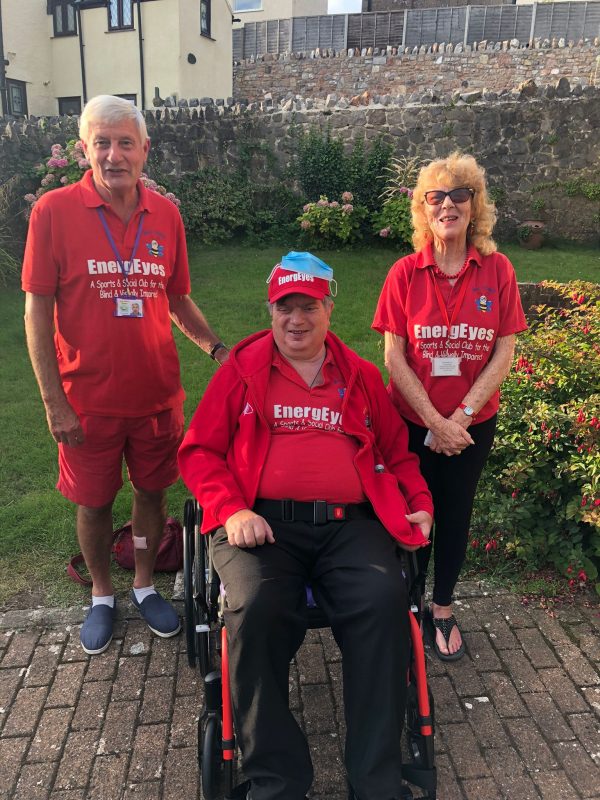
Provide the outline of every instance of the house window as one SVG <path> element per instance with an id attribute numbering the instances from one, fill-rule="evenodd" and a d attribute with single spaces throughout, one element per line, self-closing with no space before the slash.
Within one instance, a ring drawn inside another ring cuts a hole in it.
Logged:
<path id="1" fill-rule="evenodd" d="M 9 114 L 16 116 L 27 116 L 27 105 L 26 86 L 25 82 L 11 79 L 6 79 L 6 84 Z"/>
<path id="2" fill-rule="evenodd" d="M 211 0 L 201 0 L 200 5 L 200 34 L 209 37 L 211 36 Z"/>
<path id="3" fill-rule="evenodd" d="M 136 105 L 137 99 L 137 95 L 135 94 L 116 94 L 115 96 L 125 99 L 132 103 L 134 105 Z"/>
<path id="4" fill-rule="evenodd" d="M 133 28 L 133 0 L 109 0 L 108 6 L 109 24 L 109 30 L 124 30 Z"/>
<path id="5" fill-rule="evenodd" d="M 234 12 L 253 11 L 262 11 L 262 0 L 234 0 Z"/>
<path id="6" fill-rule="evenodd" d="M 77 95 L 72 97 L 66 97 L 58 98 L 59 115 L 79 115 L 81 112 L 81 98 Z"/>
<path id="7" fill-rule="evenodd" d="M 55 0 L 53 11 L 53 22 L 54 36 L 67 36 L 76 34 L 76 16 L 74 7 L 71 1 L 63 0 Z"/>

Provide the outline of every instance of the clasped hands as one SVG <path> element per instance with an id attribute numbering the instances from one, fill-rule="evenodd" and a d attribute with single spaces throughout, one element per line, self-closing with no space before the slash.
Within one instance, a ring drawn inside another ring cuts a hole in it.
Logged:
<path id="1" fill-rule="evenodd" d="M 465 415 L 461 409 L 456 409 L 450 417 L 441 419 L 435 426 L 431 428 L 432 437 L 428 446 L 433 451 L 437 453 L 442 453 L 447 456 L 458 455 L 468 446 L 475 443 L 467 429 L 471 422 L 471 418 Z"/>

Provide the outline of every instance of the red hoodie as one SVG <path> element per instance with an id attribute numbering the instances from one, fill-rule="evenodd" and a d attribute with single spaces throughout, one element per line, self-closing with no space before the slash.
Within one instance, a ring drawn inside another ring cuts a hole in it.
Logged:
<path id="1" fill-rule="evenodd" d="M 227 361 L 213 376 L 196 411 L 179 451 L 179 465 L 183 480 L 204 509 L 202 532 L 207 533 L 224 524 L 230 516 L 240 510 L 253 507 L 261 475 L 270 444 L 270 430 L 263 413 L 265 395 L 270 375 L 274 344 L 272 332 L 267 330 L 248 337 L 233 348 Z M 419 545 L 425 542 L 420 529 L 406 520 L 405 514 L 423 510 L 433 515 L 431 495 L 419 470 L 418 458 L 408 450 L 408 434 L 406 426 L 391 402 L 378 369 L 360 357 L 329 331 L 325 342 L 347 383 L 342 414 L 344 431 L 358 440 L 360 446 L 353 460 L 364 491 L 380 521 L 393 537 L 408 545 Z M 376 465 L 384 465 L 384 471 L 375 471 Z"/>

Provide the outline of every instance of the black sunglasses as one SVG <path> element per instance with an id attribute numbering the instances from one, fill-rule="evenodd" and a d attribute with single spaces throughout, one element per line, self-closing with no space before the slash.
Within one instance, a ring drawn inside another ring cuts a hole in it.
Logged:
<path id="1" fill-rule="evenodd" d="M 425 202 L 430 205 L 441 205 L 448 195 L 453 203 L 464 203 L 473 197 L 475 193 L 473 189 L 469 188 L 456 188 L 445 193 L 443 190 L 431 190 L 424 193 Z"/>

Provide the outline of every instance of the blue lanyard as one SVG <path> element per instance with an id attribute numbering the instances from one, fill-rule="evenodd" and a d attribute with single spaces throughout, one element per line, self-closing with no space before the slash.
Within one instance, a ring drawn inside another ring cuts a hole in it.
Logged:
<path id="1" fill-rule="evenodd" d="M 145 211 L 142 211 L 140 217 L 136 234 L 135 242 L 133 248 L 128 264 L 128 268 L 125 267 L 125 263 L 121 257 L 107 223 L 106 218 L 102 209 L 98 207 L 97 211 L 107 238 L 115 256 L 117 262 L 124 277 L 123 284 L 126 290 L 129 283 L 127 279 L 132 267 L 134 258 L 137 251 L 142 230 L 143 220 Z"/>

